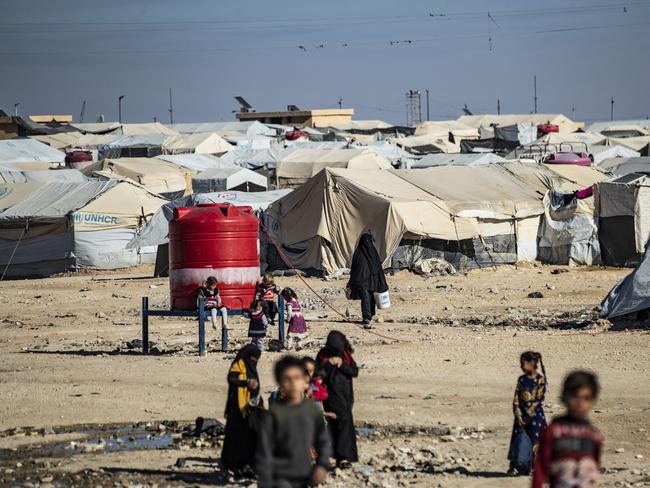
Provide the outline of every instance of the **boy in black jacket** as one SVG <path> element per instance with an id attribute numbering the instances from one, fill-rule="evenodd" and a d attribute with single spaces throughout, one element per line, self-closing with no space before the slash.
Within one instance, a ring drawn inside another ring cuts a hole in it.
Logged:
<path id="1" fill-rule="evenodd" d="M 275 364 L 275 377 L 284 394 L 283 401 L 272 404 L 262 424 L 256 455 L 256 468 L 258 476 L 259 488 L 302 488 L 323 483 L 326 479 L 331 451 L 329 436 L 320 410 L 313 400 L 304 397 L 308 384 L 305 368 L 301 360 L 293 356 L 285 356 Z M 314 464 L 311 453 L 313 448 L 318 455 Z"/>

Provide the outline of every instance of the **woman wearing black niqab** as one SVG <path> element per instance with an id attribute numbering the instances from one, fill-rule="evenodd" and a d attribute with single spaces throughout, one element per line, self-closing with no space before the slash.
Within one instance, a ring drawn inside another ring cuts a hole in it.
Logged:
<path id="1" fill-rule="evenodd" d="M 345 335 L 338 331 L 331 331 L 328 336 L 326 344 L 319 352 L 315 362 L 322 367 L 324 375 L 324 383 L 330 396 L 323 402 L 324 411 L 335 415 L 328 416 L 328 425 L 332 439 L 334 455 L 339 465 L 343 465 L 358 461 L 356 434 L 352 411 L 354 401 L 353 386 L 353 378 L 358 377 L 358 368 L 352 356 L 353 350 Z"/>
<path id="2" fill-rule="evenodd" d="M 235 471 L 253 466 L 257 435 L 256 429 L 263 405 L 260 395 L 259 377 L 257 371 L 257 362 L 261 355 L 261 350 L 252 344 L 248 344 L 240 350 L 231 364 L 227 377 L 228 383 L 228 392 L 225 410 L 226 425 L 224 443 L 221 458 L 223 466 L 227 469 Z"/>
<path id="3" fill-rule="evenodd" d="M 361 300 L 361 305 L 362 317 L 364 326 L 368 326 L 375 314 L 375 305 L 374 292 L 381 293 L 388 291 L 388 287 L 383 269 L 383 266 L 373 242 L 373 237 L 369 232 L 365 232 L 361 237 L 353 256 L 351 265 L 350 278 L 347 286 L 350 288 L 350 298 L 354 299 Z"/>

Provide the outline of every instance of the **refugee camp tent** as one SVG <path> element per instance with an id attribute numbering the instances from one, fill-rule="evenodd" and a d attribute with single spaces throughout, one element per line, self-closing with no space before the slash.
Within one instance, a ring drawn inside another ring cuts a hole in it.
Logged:
<path id="1" fill-rule="evenodd" d="M 94 134 L 103 134 L 112 133 L 122 135 L 131 135 L 133 136 L 159 134 L 168 135 L 173 135 L 178 132 L 158 122 L 148 123 L 126 123 L 122 124 L 118 122 L 100 122 L 98 123 L 71 123 L 70 125 L 82 132 Z"/>
<path id="2" fill-rule="evenodd" d="M 648 131 L 650 130 L 650 119 L 628 119 L 624 120 L 620 120 L 610 121 L 611 120 L 594 122 L 588 126 L 587 126 L 585 130 L 591 132 L 596 132 L 600 133 L 604 131 L 613 130 L 620 126 L 636 126 Z"/>
<path id="3" fill-rule="evenodd" d="M 598 182 L 607 180 L 612 177 L 607 173 L 594 166 L 582 166 L 571 164 L 544 164 L 543 166 L 549 169 L 553 172 L 560 175 L 565 179 L 573 183 L 579 187 L 579 189 L 591 187 L 593 185 Z"/>
<path id="4" fill-rule="evenodd" d="M 411 168 L 423 168 L 448 165 L 469 166 L 502 163 L 507 159 L 493 153 L 479 153 L 457 154 L 448 154 L 440 153 L 438 154 L 428 154 L 422 157 L 411 164 Z"/>
<path id="5" fill-rule="evenodd" d="M 138 183 L 151 192 L 170 199 L 179 197 L 191 191 L 191 178 L 195 172 L 156 158 L 120 158 L 118 159 L 107 159 L 102 162 L 102 169 L 93 173 L 95 177 L 114 178 L 120 179 L 128 178 Z"/>
<path id="6" fill-rule="evenodd" d="M 608 178 L 607 175 L 590 167 L 567 165 L 571 166 L 568 170 L 564 170 L 564 165 L 547 165 L 526 160 L 522 161 L 510 161 L 499 165 L 503 170 L 512 174 L 525 183 L 535 188 L 541 199 L 548 190 L 554 190 L 559 192 L 570 193 L 589 187 L 598 182 Z"/>
<path id="7" fill-rule="evenodd" d="M 620 145 L 610 145 L 606 146 L 602 145 L 589 146 L 589 153 L 593 159 L 593 163 L 598 166 L 604 161 L 616 158 L 632 158 L 641 156 L 638 152 Z"/>
<path id="8" fill-rule="evenodd" d="M 277 165 L 280 150 L 276 149 L 266 149 L 258 150 L 237 148 L 218 157 L 221 161 L 254 170 L 275 169 Z"/>
<path id="9" fill-rule="evenodd" d="M 476 127 L 472 127 L 456 120 L 445 120 L 443 121 L 426 121 L 422 122 L 415 127 L 415 136 L 429 134 L 446 137 L 451 133 L 454 138 L 463 139 L 479 139 L 479 132 Z"/>
<path id="10" fill-rule="evenodd" d="M 33 139 L 9 139 L 7 140 L 0 140 L 0 163 L 29 163 L 33 162 L 50 163 L 63 163 L 65 158 L 65 154 L 43 143 Z"/>
<path id="11" fill-rule="evenodd" d="M 599 166 L 602 170 L 609 172 L 617 176 L 624 176 L 633 173 L 637 173 L 650 174 L 650 157 L 617 157 L 609 159 L 602 160 Z"/>
<path id="12" fill-rule="evenodd" d="M 390 141 L 374 141 L 366 143 L 355 142 L 351 144 L 350 148 L 369 148 L 379 155 L 387 159 L 393 167 L 401 167 L 405 168 L 410 166 L 413 162 L 417 160 L 414 156 L 397 145 L 389 142 Z"/>
<path id="13" fill-rule="evenodd" d="M 608 139 L 610 144 L 618 144 L 629 148 L 640 153 L 642 157 L 643 156 L 650 156 L 650 136 L 646 135 L 647 136 L 631 137 L 611 137 Z"/>
<path id="14" fill-rule="evenodd" d="M 484 115 L 465 115 L 458 118 L 457 121 L 475 128 L 485 127 L 489 127 L 493 125 L 502 126 L 510 126 L 519 123 L 533 123 L 537 125 L 550 123 L 559 127 L 559 132 L 574 132 L 581 128 L 583 124 L 575 122 L 561 114 L 486 114 Z"/>
<path id="15" fill-rule="evenodd" d="M 222 154 L 230 150 L 234 149 L 234 146 L 227 142 L 215 132 L 209 132 L 205 133 L 180 134 L 167 137 L 162 144 L 162 154 L 181 154 L 186 153 L 209 154 Z"/>
<path id="16" fill-rule="evenodd" d="M 604 264 L 614 266 L 632 266 L 638 264 L 640 260 L 650 233 L 650 177 L 642 174 L 631 173 L 613 180 L 601 182 L 596 186 L 596 203 L 598 211 L 600 241 Z"/>
<path id="17" fill-rule="evenodd" d="M 270 149 L 272 144 L 275 141 L 271 138 L 263 135 L 235 135 L 227 133 L 222 136 L 226 141 L 240 149 L 254 149 L 252 150 Z"/>
<path id="18" fill-rule="evenodd" d="M 369 149 L 346 149 L 324 150 L 297 149 L 281 155 L 277 168 L 276 175 L 279 187 L 295 187 L 305 182 L 324 168 L 346 168 L 363 170 L 386 169 L 391 167 L 389 161 Z"/>
<path id="19" fill-rule="evenodd" d="M 206 154 L 177 154 L 173 155 L 161 155 L 157 156 L 157 159 L 197 172 L 203 171 L 208 169 L 217 168 L 228 168 L 235 167 L 235 164 L 225 161 L 219 157 Z"/>
<path id="20" fill-rule="evenodd" d="M 82 132 L 63 132 L 54 134 L 33 136 L 31 138 L 48 145 L 58 150 L 65 150 L 74 147 L 78 139 L 82 136 Z"/>
<path id="21" fill-rule="evenodd" d="M 448 135 L 442 135 L 431 133 L 425 133 L 417 136 L 393 137 L 387 139 L 388 141 L 401 147 L 414 154 L 447 153 L 460 153 L 460 140 L 456 140 Z"/>
<path id="22" fill-rule="evenodd" d="M 619 137 L 623 138 L 630 137 L 647 136 L 648 132 L 646 128 L 648 121 L 645 121 L 641 124 L 633 122 L 615 121 L 611 121 L 609 122 L 605 122 L 595 123 L 590 126 L 590 129 L 595 129 L 595 131 L 607 137 Z"/>
<path id="23" fill-rule="evenodd" d="M 103 143 L 98 145 L 99 159 L 112 158 L 134 158 L 138 157 L 149 158 L 154 157 L 161 154 L 163 141 L 169 136 L 162 133 L 153 133 L 155 134 L 137 135 L 118 135 Z"/>
<path id="24" fill-rule="evenodd" d="M 601 316 L 605 317 L 614 322 L 632 320 L 632 321 L 647 322 L 649 317 L 648 310 L 650 307 L 650 253 L 648 250 L 650 240 L 646 246 L 645 253 L 635 270 L 618 283 L 608 294 L 601 304 Z"/>
<path id="25" fill-rule="evenodd" d="M 272 204 L 267 212 L 274 237 L 299 269 L 314 269 L 329 273 L 348 267 L 359 237 L 366 229 L 372 229 L 381 258 L 386 266 L 410 267 L 419 259 L 435 257 L 442 258 L 461 268 L 506 262 L 535 258 L 538 217 L 543 210 L 537 191 L 496 165 L 481 167 L 443 167 L 413 170 L 366 170 L 326 168 L 294 192 Z"/>
<path id="26" fill-rule="evenodd" d="M 543 199 L 544 211 L 539 230 L 538 249 L 538 257 L 540 261 L 551 264 L 576 265 L 598 265 L 601 261 L 601 254 L 598 233 L 598 219 L 595 212 L 595 204 L 593 195 L 586 198 L 578 198 L 573 192 L 569 193 L 554 191 L 549 191 Z"/>
<path id="27" fill-rule="evenodd" d="M 57 181 L 62 182 L 79 182 L 87 180 L 80 171 L 73 169 L 66 169 L 22 171 L 8 170 L 0 168 L 0 182 L 11 183 L 41 182 L 44 183 Z"/>
<path id="28" fill-rule="evenodd" d="M 0 212 L 1 212 L 26 199 L 34 193 L 40 190 L 45 184 L 41 182 L 30 182 L 28 183 L 0 183 Z"/>
<path id="29" fill-rule="evenodd" d="M 229 168 L 214 168 L 203 171 L 192 178 L 192 187 L 194 193 L 208 193 L 220 191 L 235 190 L 249 192 L 267 191 L 267 178 L 260 174 L 245 168 L 237 167 Z"/>
<path id="30" fill-rule="evenodd" d="M 219 122 L 197 123 L 186 123 L 172 124 L 168 127 L 179 133 L 189 134 L 194 133 L 214 132 L 222 136 L 228 134 L 238 133 L 244 135 L 263 135 L 272 137 L 276 135 L 276 130 L 270 128 L 258 121 L 246 121 L 242 122 L 237 121 L 233 122 Z"/>
<path id="31" fill-rule="evenodd" d="M 90 181 L 79 183 L 49 183 L 3 211 L 0 215 L 0 268 L 10 277 L 44 276 L 82 268 L 112 269 L 132 266 L 153 259 L 152 250 L 126 249 L 126 245 L 144 223 L 165 201 L 135 183 L 124 180 Z"/>

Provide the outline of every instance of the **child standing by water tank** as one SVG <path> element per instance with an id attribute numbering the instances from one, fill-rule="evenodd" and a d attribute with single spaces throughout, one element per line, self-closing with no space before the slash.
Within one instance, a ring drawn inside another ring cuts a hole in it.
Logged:
<path id="1" fill-rule="evenodd" d="M 262 300 L 255 300 L 252 304 L 250 310 L 250 320 L 249 324 L 248 335 L 251 339 L 251 343 L 257 346 L 262 351 L 264 350 L 265 340 L 268 325 L 268 321 L 263 309 Z"/>
<path id="2" fill-rule="evenodd" d="M 301 341 L 307 337 L 308 331 L 306 323 L 301 311 L 301 306 L 296 293 L 293 289 L 287 287 L 283 289 L 281 293 L 285 301 L 287 312 L 287 317 L 289 324 L 287 334 L 287 349 L 292 350 L 294 340 L 296 340 L 298 346 Z"/>
<path id="3" fill-rule="evenodd" d="M 255 298 L 257 300 L 261 300 L 264 312 L 271 326 L 275 324 L 275 318 L 278 312 L 278 308 L 275 299 L 279 292 L 279 288 L 275 283 L 271 273 L 265 273 L 262 277 L 261 281 L 257 284 Z"/>

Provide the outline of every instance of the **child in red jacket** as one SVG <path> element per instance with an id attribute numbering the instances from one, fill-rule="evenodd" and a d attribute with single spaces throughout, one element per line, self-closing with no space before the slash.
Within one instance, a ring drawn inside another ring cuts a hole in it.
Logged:
<path id="1" fill-rule="evenodd" d="M 585 371 L 576 371 L 569 374 L 565 379 L 562 392 L 562 400 L 567 410 L 566 415 L 554 419 L 542 433 L 534 467 L 532 488 L 542 488 L 547 482 L 551 488 L 594 488 L 598 485 L 604 436 L 588 421 L 588 415 L 599 394 L 599 383 L 595 374 Z"/>

